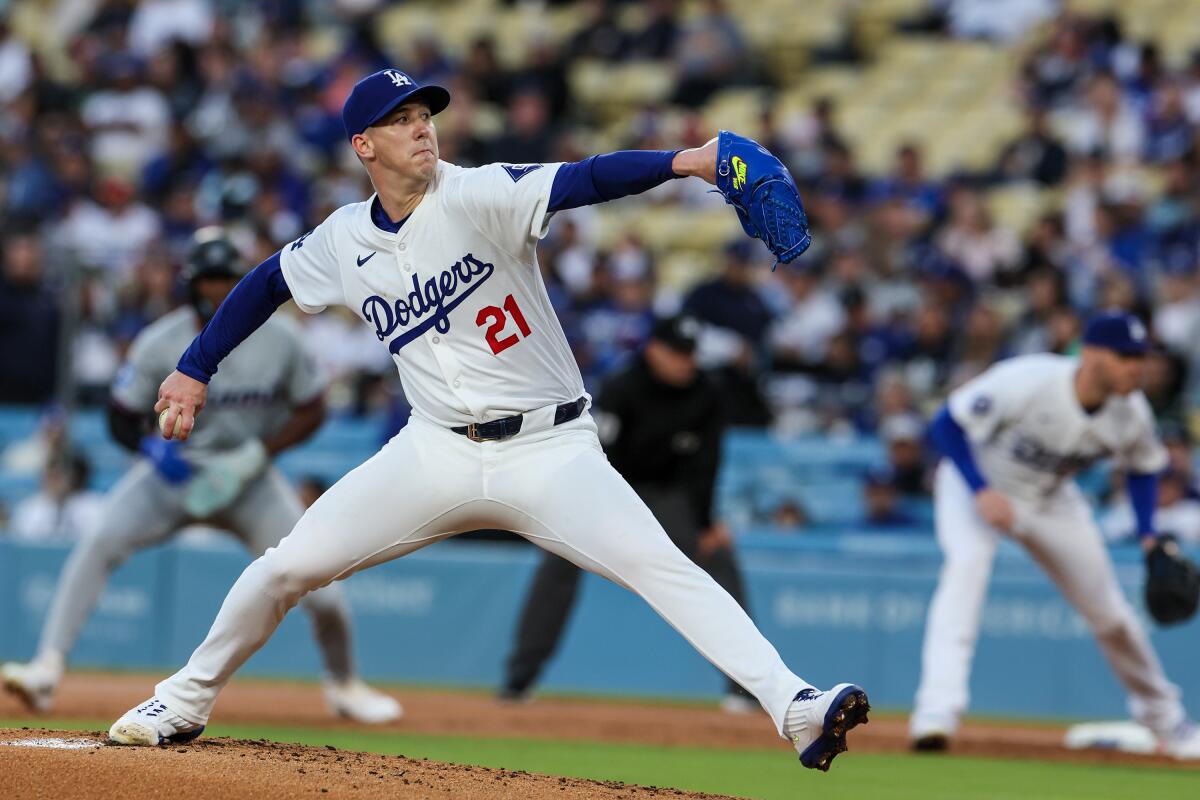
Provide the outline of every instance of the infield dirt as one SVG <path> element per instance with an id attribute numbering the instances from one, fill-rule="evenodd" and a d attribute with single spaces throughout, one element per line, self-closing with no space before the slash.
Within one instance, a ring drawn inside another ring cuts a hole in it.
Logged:
<path id="1" fill-rule="evenodd" d="M 204 737 L 191 745 L 158 749 L 103 746 L 103 732 L 69 733 L 40 730 L 40 719 L 113 719 L 152 693 L 154 681 L 149 677 L 76 674 L 64 681 L 51 716 L 33 717 L 11 696 L 0 694 L 0 718 L 29 720 L 29 729 L 0 731 L 0 765 L 6 797 L 157 797 L 165 774 L 177 787 L 182 779 L 191 796 L 251 798 L 356 796 L 433 797 L 616 798 L 713 797 L 673 790 L 631 786 L 289 744 Z M 500 703 L 485 694 L 407 689 L 396 694 L 405 706 L 405 716 L 394 724 L 370 729 L 402 733 L 687 745 L 733 749 L 779 749 L 781 758 L 789 758 L 789 745 L 776 736 L 766 714 L 730 715 L 715 709 L 644 703 L 544 698 L 525 704 Z M 359 725 L 328 716 L 317 686 L 247 679 L 234 681 L 223 693 L 214 713 L 213 722 L 361 729 Z M 957 740 L 954 753 L 1047 760 L 1189 768 L 1169 759 L 1099 751 L 1071 751 L 1062 746 L 1062 728 L 977 723 L 966 726 Z M 851 736 L 852 752 L 901 752 L 908 746 L 904 720 L 877 716 Z M 13 739 L 79 739 L 79 749 L 12 746 Z"/>

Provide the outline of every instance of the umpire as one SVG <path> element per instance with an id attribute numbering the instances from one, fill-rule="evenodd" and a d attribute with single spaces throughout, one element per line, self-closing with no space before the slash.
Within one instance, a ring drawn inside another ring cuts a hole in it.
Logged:
<path id="1" fill-rule="evenodd" d="M 643 351 L 626 368 L 610 376 L 597 396 L 599 433 L 610 463 L 630 484 L 660 522 L 673 542 L 745 608 L 742 582 L 729 534 L 723 525 L 712 520 L 711 507 L 724 427 L 718 390 L 708 376 L 697 368 L 695 351 L 701 324 L 692 317 L 678 316 L 658 320 Z M 509 700 L 524 700 L 558 645 L 576 597 L 581 573 L 572 563 L 546 552 L 535 575 L 520 617 L 515 646 L 507 661 L 505 682 L 499 697 Z M 722 708 L 742 712 L 758 708 L 757 701 L 731 680 Z"/>

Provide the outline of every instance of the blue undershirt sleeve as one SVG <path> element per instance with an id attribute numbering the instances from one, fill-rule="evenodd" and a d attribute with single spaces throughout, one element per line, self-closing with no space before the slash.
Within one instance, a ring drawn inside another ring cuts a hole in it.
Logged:
<path id="1" fill-rule="evenodd" d="M 554 212 L 603 202 L 646 191 L 673 178 L 682 177 L 674 173 L 671 166 L 677 151 L 619 151 L 613 153 L 596 155 L 582 161 L 563 164 L 555 175 L 548 204 L 548 212 Z"/>
<path id="2" fill-rule="evenodd" d="M 953 462 L 973 492 L 977 492 L 986 487 L 987 483 L 979 470 L 972 453 L 970 444 L 964 431 L 951 414 L 947 406 L 943 406 L 931 422 L 928 435 L 931 442 L 942 454 Z"/>
<path id="3" fill-rule="evenodd" d="M 252 270 L 238 283 L 222 303 L 212 318 L 195 338 L 178 362 L 177 369 L 184 374 L 206 384 L 217 371 L 219 363 L 239 344 L 245 340 L 267 320 L 279 306 L 291 298 L 291 292 L 281 271 L 280 254 L 277 252 Z"/>
<path id="4" fill-rule="evenodd" d="M 1128 473 L 1126 480 L 1126 486 L 1137 524 L 1138 537 L 1143 538 L 1155 535 L 1154 522 L 1154 514 L 1157 502 L 1158 482 L 1158 475 L 1153 473 Z"/>

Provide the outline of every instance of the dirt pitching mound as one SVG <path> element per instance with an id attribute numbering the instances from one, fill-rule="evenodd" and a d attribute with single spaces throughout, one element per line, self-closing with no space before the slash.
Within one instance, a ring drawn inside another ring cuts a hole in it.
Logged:
<path id="1" fill-rule="evenodd" d="M 0 729 L 0 774 L 4 798 L 56 798 L 134 797 L 179 800 L 181 789 L 190 797 L 251 798 L 334 798 L 338 797 L 457 798 L 545 800 L 549 798 L 609 798 L 675 800 L 721 800 L 720 796 L 610 782 L 602 782 L 339 750 L 335 748 L 218 738 L 201 739 L 187 745 L 155 748 L 108 745 L 104 733 L 59 731 L 40 729 Z"/>

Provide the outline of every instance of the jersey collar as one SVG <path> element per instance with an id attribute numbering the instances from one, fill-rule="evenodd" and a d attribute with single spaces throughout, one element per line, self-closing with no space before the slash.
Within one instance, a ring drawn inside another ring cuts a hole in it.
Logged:
<path id="1" fill-rule="evenodd" d="M 385 210 L 384 210 L 377 194 L 374 194 L 369 205 L 371 219 L 376 228 L 391 234 L 397 234 L 405 223 L 411 217 L 411 213 L 396 223 L 392 221 Z"/>

